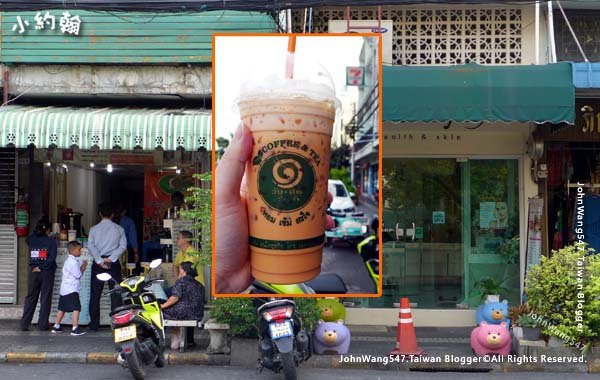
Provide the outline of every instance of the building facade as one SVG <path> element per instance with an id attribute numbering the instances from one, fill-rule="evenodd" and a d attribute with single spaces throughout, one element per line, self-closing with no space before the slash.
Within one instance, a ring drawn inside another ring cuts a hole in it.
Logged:
<path id="1" fill-rule="evenodd" d="M 445 5 L 419 5 L 312 9 L 313 32 L 327 32 L 343 19 L 351 30 L 353 25 L 383 27 L 383 158 L 383 298 L 355 299 L 356 308 L 348 309 L 348 323 L 395 325 L 397 316 L 396 306 L 402 296 L 410 297 L 417 326 L 472 326 L 475 311 L 487 286 L 499 286 L 510 304 L 520 304 L 522 295 L 527 249 L 529 204 L 539 195 L 538 186 L 530 174 L 533 161 L 528 154 L 528 141 L 539 124 L 547 121 L 572 123 L 574 118 L 571 69 L 568 64 L 548 65 L 552 60 L 548 9 L 529 3 Z M 368 133 L 371 121 L 364 120 L 364 134 Z M 368 103 L 367 97 L 362 97 L 357 109 Z M 301 11 L 294 20 L 302 24 Z"/>
<path id="2" fill-rule="evenodd" d="M 29 229 L 33 229 L 38 219 L 46 214 L 52 222 L 60 222 L 61 209 L 68 208 L 83 214 L 81 222 L 87 232 L 97 220 L 97 204 L 103 201 L 115 201 L 124 192 L 135 194 L 128 199 L 128 213 L 139 225 L 140 244 L 154 239 L 154 231 L 162 228 L 163 213 L 146 196 L 149 191 L 149 179 L 168 176 L 175 182 L 157 184 L 155 191 L 171 192 L 190 183 L 177 178 L 191 178 L 191 174 L 210 171 L 212 82 L 212 34 L 217 32 L 248 33 L 274 32 L 278 28 L 270 14 L 258 12 L 219 11 L 199 12 L 128 12 L 72 9 L 33 9 L 2 12 L 0 58 L 4 99 L 0 112 L 1 165 L 10 171 L 10 176 L 3 176 L 0 183 L 3 202 L 0 206 L 0 230 L 7 243 L 0 246 L 0 272 L 4 274 L 0 287 L 0 303 L 19 304 L 26 295 L 28 268 L 25 238 L 15 236 L 15 205 L 19 188 L 29 209 Z M 207 291 L 210 295 L 210 268 L 205 268 Z M 113 180 L 105 174 L 114 166 Z"/>

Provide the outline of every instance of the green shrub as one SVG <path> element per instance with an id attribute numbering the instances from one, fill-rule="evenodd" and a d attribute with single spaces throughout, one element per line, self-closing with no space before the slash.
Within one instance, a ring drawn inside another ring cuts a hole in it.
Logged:
<path id="1" fill-rule="evenodd" d="M 530 310 L 544 320 L 542 333 L 566 340 L 565 336 L 569 338 L 570 344 L 586 343 L 597 340 L 600 326 L 600 302 L 597 298 L 600 294 L 600 255 L 593 254 L 585 256 L 583 271 L 577 262 L 587 253 L 593 252 L 593 250 L 584 248 L 580 250 L 575 246 L 568 246 L 558 251 L 553 251 L 550 258 L 542 257 L 539 265 L 535 265 L 530 268 L 525 279 L 525 290 Z M 578 308 L 579 298 L 583 296 L 582 308 Z M 582 282 L 578 284 L 578 270 L 580 270 Z"/>
<path id="2" fill-rule="evenodd" d="M 350 178 L 351 178 L 349 169 L 345 167 L 341 167 L 343 168 L 332 168 L 330 171 L 330 179 L 341 180 L 347 188 L 348 192 L 352 192 L 356 193 L 356 189 L 351 182 Z"/>
<path id="3" fill-rule="evenodd" d="M 212 174 L 209 172 L 202 174 L 195 174 L 193 177 L 199 181 L 199 186 L 189 188 L 190 195 L 185 198 L 186 202 L 191 206 L 190 210 L 181 212 L 183 220 L 184 219 L 193 221 L 193 231 L 197 232 L 198 236 L 194 237 L 193 241 L 197 242 L 200 248 L 198 253 L 190 253 L 190 255 L 196 256 L 200 259 L 197 264 L 197 268 L 201 265 L 211 265 L 212 245 L 211 237 L 212 217 L 212 195 L 211 186 Z"/>
<path id="4" fill-rule="evenodd" d="M 219 323 L 226 323 L 230 325 L 230 335 L 238 337 L 253 338 L 257 338 L 257 316 L 252 298 L 216 298 L 211 301 L 212 308 L 210 311 L 211 318 L 215 318 Z M 315 328 L 320 317 L 320 311 L 314 298 L 297 298 L 293 299 L 296 304 L 297 310 L 303 322 L 303 328 L 311 330 Z"/>

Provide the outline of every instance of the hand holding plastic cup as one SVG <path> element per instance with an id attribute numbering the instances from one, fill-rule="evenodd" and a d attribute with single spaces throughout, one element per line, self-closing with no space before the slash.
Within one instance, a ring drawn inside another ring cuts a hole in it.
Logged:
<path id="1" fill-rule="evenodd" d="M 287 79 L 271 77 L 257 82 L 242 85 L 238 106 L 244 125 L 252 132 L 254 148 L 246 169 L 248 191 L 247 198 L 252 274 L 255 279 L 274 284 L 293 284 L 311 280 L 320 273 L 327 203 L 327 185 L 329 174 L 330 144 L 334 120 L 339 103 L 335 96 L 333 85 L 302 79 Z M 317 76 L 329 76 L 323 69 Z"/>

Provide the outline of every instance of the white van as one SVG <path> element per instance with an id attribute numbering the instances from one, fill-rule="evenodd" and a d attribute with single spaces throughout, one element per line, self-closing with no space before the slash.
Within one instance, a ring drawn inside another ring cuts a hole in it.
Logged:
<path id="1" fill-rule="evenodd" d="M 339 180 L 333 180 L 329 179 L 328 182 L 328 190 L 333 196 L 333 201 L 330 206 L 330 209 L 335 212 L 344 212 L 342 213 L 355 212 L 356 210 L 356 206 L 351 198 L 352 194 L 348 192 L 343 182 Z"/>

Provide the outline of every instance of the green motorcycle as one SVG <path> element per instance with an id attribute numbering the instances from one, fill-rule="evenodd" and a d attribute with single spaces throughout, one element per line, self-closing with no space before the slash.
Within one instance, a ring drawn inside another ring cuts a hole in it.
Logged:
<path id="1" fill-rule="evenodd" d="M 118 363 L 129 369 L 132 375 L 137 380 L 143 380 L 146 374 L 143 366 L 153 364 L 157 367 L 162 367 L 167 363 L 164 356 L 165 344 L 165 337 L 163 316 L 158 299 L 166 299 L 166 295 L 160 286 L 153 286 L 160 280 L 140 275 L 126 278 L 119 284 L 107 273 L 101 273 L 96 276 L 101 281 L 114 281 L 116 286 L 106 294 L 119 293 L 123 300 L 123 305 L 115 308 L 110 312 L 111 324 L 114 335 L 114 341 L 118 351 Z M 152 269 L 157 268 L 162 263 L 162 259 L 156 259 L 149 264 Z"/>

